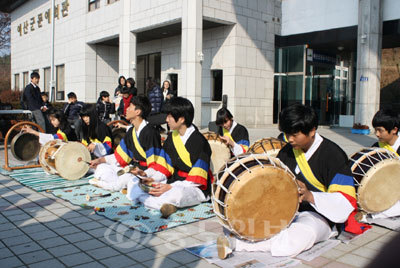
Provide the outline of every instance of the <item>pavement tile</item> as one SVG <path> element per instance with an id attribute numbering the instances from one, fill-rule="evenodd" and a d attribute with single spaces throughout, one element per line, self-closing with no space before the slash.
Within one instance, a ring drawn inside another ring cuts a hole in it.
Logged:
<path id="1" fill-rule="evenodd" d="M 197 234 L 202 232 L 204 230 L 202 230 L 195 226 L 188 224 L 184 225 L 182 225 L 175 228 L 173 229 L 179 232 L 183 233 L 187 235 L 192 235 Z"/>
<path id="2" fill-rule="evenodd" d="M 98 228 L 103 227 L 103 225 L 94 221 L 89 221 L 91 222 L 83 223 L 82 223 L 78 225 L 81 229 L 86 231 L 89 230 L 93 230 Z M 82 217 L 78 219 L 84 218 L 85 217 Z"/>
<path id="3" fill-rule="evenodd" d="M 146 248 L 131 252 L 126 254 L 127 256 L 132 258 L 137 261 L 142 263 L 149 260 L 154 259 L 161 256 L 151 249 L 147 248 Z"/>
<path id="4" fill-rule="evenodd" d="M 19 230 L 20 229 L 14 228 L 16 229 L 13 229 L 5 231 L 0 232 L 0 239 L 2 240 L 6 238 L 14 237 L 23 235 L 24 233 Z"/>
<path id="5" fill-rule="evenodd" d="M 131 268 L 145 268 L 147 267 L 139 263 L 138 263 L 132 266 L 129 267 Z"/>
<path id="6" fill-rule="evenodd" d="M 70 212 L 69 212 L 65 214 L 60 216 L 61 215 L 57 215 L 64 219 L 69 219 L 77 217 L 82 217 L 82 215 L 76 212 L 72 211 Z"/>
<path id="7" fill-rule="evenodd" d="M 20 221 L 30 219 L 33 217 L 27 214 L 17 214 L 19 215 L 7 216 L 7 217 L 11 222 Z"/>
<path id="8" fill-rule="evenodd" d="M 136 264 L 136 261 L 126 256 L 120 255 L 121 256 L 116 256 L 108 258 L 101 260 L 101 264 L 102 263 L 107 267 L 118 268 L 127 267 Z"/>
<path id="9" fill-rule="evenodd" d="M 32 241 L 32 242 L 27 243 L 15 246 L 10 247 L 10 248 L 14 253 L 14 254 L 18 255 L 26 253 L 35 251 L 43 249 L 37 244 L 38 243 Z"/>
<path id="10" fill-rule="evenodd" d="M 4 247 L 0 249 L 0 259 L 1 259 L 5 258 L 10 257 L 15 255 L 7 248 Z"/>
<path id="11" fill-rule="evenodd" d="M 369 259 L 373 259 L 379 252 L 379 251 L 372 249 L 364 247 L 362 247 L 350 252 L 353 254 L 364 257 Z"/>
<path id="12" fill-rule="evenodd" d="M 145 245 L 148 246 L 155 246 L 160 245 L 168 242 L 163 239 L 159 237 L 155 236 L 153 236 L 150 240 L 149 239 Z"/>
<path id="13" fill-rule="evenodd" d="M 14 224 L 19 227 L 31 226 L 33 225 L 40 224 L 36 219 L 32 218 L 31 219 L 19 221 L 15 221 Z"/>
<path id="14" fill-rule="evenodd" d="M 106 232 L 109 228 L 105 227 L 102 227 L 100 228 L 89 230 L 86 232 L 97 238 L 104 237 L 104 236 Z M 114 233 L 109 234 L 111 235 Z"/>
<path id="15" fill-rule="evenodd" d="M 67 227 L 62 227 L 54 229 L 53 231 L 54 231 L 60 235 L 64 235 L 76 233 L 81 232 L 81 230 L 73 226 L 65 226 Z"/>
<path id="16" fill-rule="evenodd" d="M 66 267 L 65 265 L 60 262 L 56 259 L 49 259 L 51 260 L 47 260 L 40 262 L 29 265 L 29 268 L 59 268 Z"/>
<path id="17" fill-rule="evenodd" d="M 38 232 L 49 231 L 50 229 L 43 225 L 44 224 L 39 223 L 32 225 L 19 228 L 22 230 L 22 231 L 29 234 L 30 233 L 34 233 Z"/>
<path id="18" fill-rule="evenodd" d="M 333 248 L 326 252 L 321 255 L 322 256 L 330 259 L 335 260 L 339 257 L 345 254 L 346 252 Z"/>
<path id="19" fill-rule="evenodd" d="M 173 260 L 182 264 L 190 263 L 194 261 L 199 259 L 200 258 L 190 253 L 185 250 L 180 250 L 180 251 L 169 254 L 168 257 L 169 258 Z"/>
<path id="20" fill-rule="evenodd" d="M 39 250 L 41 251 L 29 252 L 31 253 L 21 254 L 17 256 L 26 264 L 29 264 L 45 260 L 51 259 L 54 257 L 44 250 Z"/>
<path id="21" fill-rule="evenodd" d="M 9 268 L 17 267 L 23 265 L 23 263 L 16 257 L 10 257 L 8 258 L 0 259 L 0 267 Z"/>
<path id="22" fill-rule="evenodd" d="M 181 248 L 174 244 L 170 243 L 166 243 L 164 244 L 163 244 L 152 247 L 152 249 L 158 253 L 159 254 L 164 255 L 168 255 L 170 254 L 181 250 Z"/>
<path id="23" fill-rule="evenodd" d="M 64 256 L 59 258 L 59 260 L 68 266 L 73 266 L 83 264 L 85 264 L 93 261 L 93 259 L 84 253 L 80 252 L 82 253 L 77 253 L 70 255 Z M 97 267 L 99 266 L 95 266 L 93 267 Z M 86 264 L 85 266 L 82 267 L 86 267 Z"/>
<path id="24" fill-rule="evenodd" d="M 4 239 L 2 239 L 2 242 L 9 247 L 18 245 L 27 243 L 33 241 L 26 235 L 22 235 L 20 236 L 12 237 Z"/>
<path id="25" fill-rule="evenodd" d="M 328 263 L 332 261 L 332 260 L 322 257 L 317 257 L 311 261 L 306 261 L 302 260 L 302 263 L 306 265 L 308 265 L 312 267 L 323 267 Z"/>
<path id="26" fill-rule="evenodd" d="M 105 266 L 98 262 L 89 262 L 91 263 L 87 263 L 76 266 L 73 267 L 75 268 L 94 268 L 105 267 Z"/>
<path id="27" fill-rule="evenodd" d="M 168 229 L 170 230 L 163 231 L 156 234 L 156 236 L 161 238 L 165 240 L 166 242 L 170 242 L 187 237 L 189 235 L 179 232 L 177 232 L 173 229 Z"/>
<path id="28" fill-rule="evenodd" d="M 177 241 L 172 241 L 172 243 L 182 248 L 191 247 L 189 246 L 197 245 L 202 243 L 203 242 L 199 240 L 192 237 L 186 237 L 186 238 L 175 240 Z"/>
<path id="29" fill-rule="evenodd" d="M 54 256 L 59 257 L 76 253 L 80 252 L 80 249 L 71 244 L 68 244 L 59 246 L 56 247 L 48 248 L 48 251 L 54 255 Z"/>
<path id="30" fill-rule="evenodd" d="M 65 215 L 65 214 L 70 212 L 72 211 L 71 208 L 63 207 L 62 208 L 52 209 L 51 212 L 56 215 L 59 216 Z"/>
<path id="31" fill-rule="evenodd" d="M 218 267 L 212 264 L 210 264 L 206 261 L 201 259 L 198 260 L 200 261 L 196 261 L 185 265 L 185 267 L 196 268 L 213 268 Z"/>
<path id="32" fill-rule="evenodd" d="M 85 251 L 93 249 L 100 248 L 106 246 L 104 243 L 96 239 L 89 239 L 91 240 L 87 240 L 79 242 L 74 243 L 74 245 L 81 249 L 83 251 Z"/>
<path id="33" fill-rule="evenodd" d="M 142 263 L 147 267 L 158 268 L 160 267 L 165 268 L 181 267 L 182 265 L 168 258 L 164 257 L 159 257 L 161 258 L 153 259 Z"/>
<path id="34" fill-rule="evenodd" d="M 385 244 L 381 242 L 377 241 L 373 241 L 365 245 L 364 246 L 364 247 L 376 250 L 378 251 L 381 250 L 381 249 Z"/>
<path id="35" fill-rule="evenodd" d="M 54 237 L 57 237 L 58 235 L 57 233 L 50 231 L 41 231 L 43 232 L 29 233 L 28 234 L 33 240 L 37 241 Z"/>
<path id="36" fill-rule="evenodd" d="M 309 265 L 302 263 L 293 267 L 298 268 L 312 268 L 314 267 Z"/>
<path id="37" fill-rule="evenodd" d="M 217 233 L 219 234 L 212 232 L 204 231 L 204 232 L 197 234 L 193 235 L 192 237 L 204 242 L 210 241 L 212 240 L 216 240 L 219 235 L 221 235 L 221 233 Z"/>
<path id="38" fill-rule="evenodd" d="M 141 244 L 139 244 L 132 240 L 129 240 L 124 242 L 116 244 L 106 244 L 110 246 L 121 252 L 126 253 L 134 251 L 145 248 L 146 247 Z"/>
<path id="39" fill-rule="evenodd" d="M 67 221 L 73 224 L 78 225 L 79 223 L 79 227 L 81 223 L 86 223 L 91 221 L 92 220 L 86 217 L 78 217 L 76 218 L 67 219 Z"/>
<path id="40" fill-rule="evenodd" d="M 346 252 L 349 252 L 353 250 L 354 250 L 359 247 L 358 245 L 354 245 L 350 243 L 348 244 L 341 243 L 337 246 L 333 248 Z"/>
<path id="41" fill-rule="evenodd" d="M 13 229 L 16 229 L 17 227 L 11 223 L 9 222 L 1 224 L 0 225 L 0 231 L 5 231 Z"/>
<path id="42" fill-rule="evenodd" d="M 369 231 L 369 232 L 373 232 L 381 234 L 385 234 L 389 232 L 390 232 L 390 230 L 383 227 L 378 226 L 374 225 L 373 226 Z"/>
<path id="43" fill-rule="evenodd" d="M 120 255 L 120 253 L 110 247 L 105 247 L 101 248 L 85 251 L 86 253 L 96 259 L 96 260 L 103 259 L 114 256 L 119 255 Z"/>
<path id="44" fill-rule="evenodd" d="M 52 229 L 52 230 L 60 227 L 71 226 L 71 224 L 64 220 L 60 219 L 58 219 L 58 220 L 50 222 L 48 222 L 42 223 L 45 225 L 51 229 Z"/>
<path id="45" fill-rule="evenodd" d="M 81 233 L 76 233 L 65 235 L 62 237 L 65 239 L 72 243 L 73 243 L 86 240 L 92 239 L 93 238 L 89 235 L 83 232 L 79 232 Z"/>
<path id="46" fill-rule="evenodd" d="M 48 239 L 37 241 L 41 246 L 45 248 L 49 248 L 56 247 L 61 245 L 68 244 L 68 242 L 64 239 L 61 237 L 53 237 Z"/>
<path id="47" fill-rule="evenodd" d="M 55 221 L 59 219 L 59 217 L 55 215 L 50 215 L 52 216 L 35 217 L 35 220 L 36 218 L 39 222 L 43 223 L 47 222 L 51 222 Z"/>
<path id="48" fill-rule="evenodd" d="M 337 261 L 357 267 L 365 267 L 370 261 L 369 259 L 359 256 L 352 254 L 347 254 L 337 259 Z"/>

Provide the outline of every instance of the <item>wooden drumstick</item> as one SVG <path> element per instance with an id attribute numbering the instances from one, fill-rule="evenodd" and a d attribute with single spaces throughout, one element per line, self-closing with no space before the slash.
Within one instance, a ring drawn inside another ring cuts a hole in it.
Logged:
<path id="1" fill-rule="evenodd" d="M 78 157 L 77 161 L 79 162 L 83 162 L 89 165 L 90 165 L 90 162 L 83 160 L 83 158 L 82 157 Z"/>

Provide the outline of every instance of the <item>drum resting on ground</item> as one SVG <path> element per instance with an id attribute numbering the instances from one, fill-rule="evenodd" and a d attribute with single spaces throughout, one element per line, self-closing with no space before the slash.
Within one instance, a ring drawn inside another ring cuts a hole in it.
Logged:
<path id="1" fill-rule="evenodd" d="M 211 158 L 210 164 L 210 168 L 213 174 L 217 174 L 215 173 L 224 165 L 226 161 L 230 159 L 231 155 L 230 149 L 228 147 L 225 143 L 223 143 L 218 134 L 213 132 L 207 132 L 203 133 L 204 136 L 208 141 L 210 145 L 212 153 Z"/>
<path id="2" fill-rule="evenodd" d="M 388 209 L 394 205 L 400 198 L 400 159 L 393 153 L 383 148 L 365 148 L 349 157 L 352 162 L 351 168 L 357 190 L 357 199 L 360 209 L 369 213 L 377 213 Z"/>
<path id="3" fill-rule="evenodd" d="M 242 155 L 230 159 L 218 173 L 217 178 L 212 187 L 212 199 L 214 211 L 222 225 L 240 238 L 251 241 L 258 241 L 268 239 L 275 235 L 285 228 L 291 223 L 295 216 L 299 206 L 299 198 L 298 187 L 293 174 L 279 159 L 271 157 L 265 154 L 254 154 L 250 155 Z"/>
<path id="4" fill-rule="evenodd" d="M 280 140 L 272 137 L 268 138 L 266 138 L 260 139 L 254 142 L 249 148 L 248 153 L 259 154 L 264 154 L 264 153 L 270 156 L 276 157 L 281 149 L 286 145 L 286 142 Z"/>
<path id="5" fill-rule="evenodd" d="M 88 172 L 89 168 L 89 162 L 91 158 L 90 154 L 87 148 L 82 144 L 78 142 L 65 142 L 61 140 L 56 139 L 48 142 L 40 149 L 39 156 L 39 161 L 41 165 L 46 172 L 50 174 L 55 174 L 60 176 L 68 180 L 76 180 L 81 178 Z"/>

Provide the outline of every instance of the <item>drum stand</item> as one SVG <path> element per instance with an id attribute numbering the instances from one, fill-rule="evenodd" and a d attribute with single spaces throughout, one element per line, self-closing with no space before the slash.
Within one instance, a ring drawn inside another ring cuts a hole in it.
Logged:
<path id="1" fill-rule="evenodd" d="M 11 167 L 9 166 L 8 153 L 8 139 L 11 133 L 15 128 L 25 125 L 30 125 L 36 127 L 40 132 L 44 133 L 44 131 L 38 124 L 28 121 L 24 121 L 16 124 L 9 129 L 5 137 L 4 144 L 5 160 L 5 164 L 3 167 L 5 170 L 10 171 L 21 169 L 33 168 L 37 167 L 41 167 L 42 166 L 38 164 L 34 165 L 30 165 Z"/>

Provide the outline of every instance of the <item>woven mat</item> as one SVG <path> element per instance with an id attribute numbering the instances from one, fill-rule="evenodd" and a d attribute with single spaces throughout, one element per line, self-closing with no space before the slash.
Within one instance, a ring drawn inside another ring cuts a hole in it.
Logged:
<path id="1" fill-rule="evenodd" d="M 114 221 L 118 221 L 127 226 L 145 233 L 153 233 L 181 225 L 190 223 L 215 216 L 213 212 L 211 203 L 205 203 L 192 207 L 184 209 L 180 209 L 175 213 L 171 215 L 168 219 L 162 219 L 159 211 L 146 208 L 141 204 L 134 205 L 122 194 L 118 192 L 111 193 L 105 190 L 89 185 L 80 186 L 61 189 L 51 191 L 55 196 L 69 201 L 72 203 L 86 208 L 91 207 L 104 209 L 104 212 L 96 211 L 97 214 L 102 215 Z M 101 197 L 97 195 L 104 195 L 109 194 L 111 196 Z M 88 202 L 86 198 L 87 194 L 91 197 Z"/>
<path id="2" fill-rule="evenodd" d="M 93 178 L 93 175 L 88 176 L 74 181 L 70 181 L 56 175 L 50 175 L 44 172 L 43 168 L 39 167 L 38 168 L 20 169 L 11 171 L 7 171 L 1 168 L 0 169 L 0 174 L 9 176 L 24 185 L 30 188 L 39 192 L 42 191 L 57 189 L 88 184 L 89 179 Z"/>

